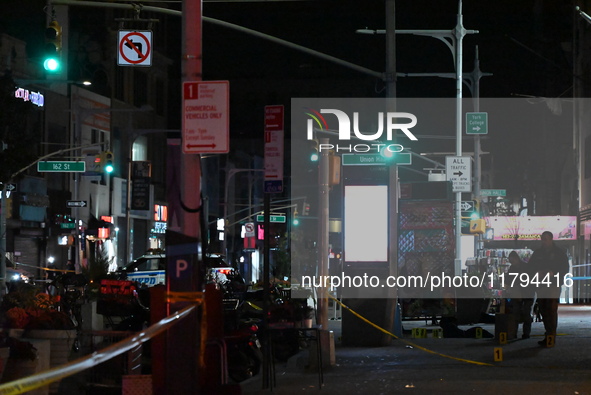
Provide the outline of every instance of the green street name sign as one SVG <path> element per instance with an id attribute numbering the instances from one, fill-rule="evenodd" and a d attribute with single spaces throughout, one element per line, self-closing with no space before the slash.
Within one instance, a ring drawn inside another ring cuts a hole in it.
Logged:
<path id="1" fill-rule="evenodd" d="M 466 134 L 488 134 L 488 113 L 484 112 L 467 112 L 466 115 Z"/>
<path id="2" fill-rule="evenodd" d="M 502 196 L 506 196 L 506 190 L 504 189 L 482 189 L 480 194 L 484 197 L 491 197 Z"/>
<path id="3" fill-rule="evenodd" d="M 40 172 L 85 172 L 85 162 L 81 161 L 45 161 L 37 163 L 37 171 Z"/>
<path id="4" fill-rule="evenodd" d="M 63 229 L 75 229 L 75 223 L 73 222 L 69 223 L 60 223 L 60 228 Z"/>
<path id="5" fill-rule="evenodd" d="M 270 222 L 273 223 L 285 223 L 286 221 L 286 216 L 284 215 L 270 215 Z M 264 215 L 257 215 L 257 222 L 264 222 Z"/>
<path id="6" fill-rule="evenodd" d="M 391 158 L 387 158 L 379 154 L 342 154 L 342 165 L 380 165 L 385 166 L 393 164 L 400 165 L 408 165 L 412 164 L 412 159 L 410 153 L 402 153 L 396 152 Z"/>

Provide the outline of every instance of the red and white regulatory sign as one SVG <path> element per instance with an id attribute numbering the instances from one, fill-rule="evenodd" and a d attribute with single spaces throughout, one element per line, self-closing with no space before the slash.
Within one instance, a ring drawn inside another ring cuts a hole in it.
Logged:
<path id="1" fill-rule="evenodd" d="M 214 153 L 229 153 L 229 81 L 192 81 L 194 82 L 183 82 L 182 136 L 183 152 L 187 154 Z"/>
<path id="2" fill-rule="evenodd" d="M 130 31 L 120 30 L 118 33 L 118 65 L 123 66 L 151 66 L 152 62 L 152 31 Z"/>

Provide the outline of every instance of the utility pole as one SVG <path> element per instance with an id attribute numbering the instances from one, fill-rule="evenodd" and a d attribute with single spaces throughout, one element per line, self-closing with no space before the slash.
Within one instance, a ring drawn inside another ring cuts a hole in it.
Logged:
<path id="1" fill-rule="evenodd" d="M 169 273 L 167 279 L 167 292 L 182 292 L 195 295 L 203 295 L 200 300 L 204 301 L 203 280 L 200 271 L 203 260 L 201 253 L 201 234 L 200 230 L 201 218 L 201 176 L 200 155 L 194 153 L 188 154 L 180 152 L 180 192 L 181 208 L 179 217 L 180 233 L 167 232 L 167 263 L 169 267 L 177 267 L 181 262 L 186 269 L 184 275 L 173 276 Z M 203 302 L 199 309 L 195 309 L 187 318 L 167 332 L 164 370 L 165 382 L 163 387 L 159 387 L 158 394 L 171 393 L 178 394 L 201 393 L 208 379 L 203 361 L 206 332 L 201 330 L 208 303 Z M 182 0 L 182 82 L 202 81 L 202 0 Z M 187 304 L 168 301 L 165 313 L 169 315 Z M 212 326 L 209 321 L 216 321 L 211 317 L 207 322 L 208 328 Z M 183 95 L 183 89 L 179 89 L 179 93 Z"/>
<path id="2" fill-rule="evenodd" d="M 463 69 L 462 65 L 463 59 L 463 38 L 467 31 L 463 27 L 462 4 L 462 0 L 459 0 L 457 23 L 454 31 L 455 43 L 456 82 L 456 156 L 462 156 L 462 99 L 463 77 Z M 456 239 L 455 248 L 456 251 L 454 263 L 454 275 L 461 275 L 461 196 L 462 192 L 456 192 L 455 197 L 455 235 Z"/>
<path id="3" fill-rule="evenodd" d="M 395 5 L 395 0 L 386 0 L 386 73 L 385 71 L 387 111 L 396 111 L 396 84 L 397 80 L 396 71 L 396 27 L 395 18 L 396 14 Z M 397 276 L 398 270 L 398 165 L 392 164 L 389 168 L 389 178 L 388 182 L 389 200 L 388 206 L 389 214 L 389 249 L 388 253 L 389 261 L 389 276 Z M 391 288 L 386 305 L 386 322 L 389 328 L 392 328 L 394 334 L 398 336 L 402 335 L 400 310 L 398 309 L 397 292 L 395 288 Z M 388 337 L 385 343 L 389 342 L 390 338 Z"/>
<path id="4" fill-rule="evenodd" d="M 319 159 L 318 182 L 318 226 L 319 242 L 318 247 L 319 255 L 319 267 L 318 276 L 325 279 L 328 274 L 329 258 L 329 158 L 329 154 L 327 150 L 321 150 Z M 327 288 L 323 285 L 318 291 L 318 323 L 323 331 L 328 331 L 328 307 Z M 329 142 L 329 138 L 319 138 L 320 145 L 326 146 Z"/>

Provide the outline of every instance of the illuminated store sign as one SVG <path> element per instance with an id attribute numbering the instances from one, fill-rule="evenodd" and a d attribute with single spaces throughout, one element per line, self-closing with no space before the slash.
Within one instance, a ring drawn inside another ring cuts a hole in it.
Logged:
<path id="1" fill-rule="evenodd" d="M 494 240 L 540 240 L 541 233 L 545 231 L 553 232 L 554 240 L 576 240 L 576 226 L 577 218 L 574 216 L 507 216 L 505 217 L 489 217 L 485 218 L 488 227 L 494 231 Z"/>
<path id="2" fill-rule="evenodd" d="M 29 101 L 35 105 L 39 107 L 44 107 L 44 95 L 39 92 L 33 92 L 23 88 L 17 88 L 15 92 L 15 97 L 23 100 L 24 101 Z"/>

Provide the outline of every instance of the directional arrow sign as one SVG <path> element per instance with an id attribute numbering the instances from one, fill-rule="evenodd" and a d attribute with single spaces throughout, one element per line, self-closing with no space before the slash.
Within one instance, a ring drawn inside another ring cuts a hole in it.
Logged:
<path id="1" fill-rule="evenodd" d="M 68 201 L 67 202 L 67 207 L 69 208 L 82 207 L 86 207 L 87 205 L 87 201 L 74 201 L 70 200 Z"/>
<path id="2" fill-rule="evenodd" d="M 5 187 L 6 189 L 6 191 L 11 192 L 15 191 L 17 186 L 16 185 L 15 183 L 7 183 Z M 0 188 L 4 187 L 3 186 L 2 182 L 1 184 L 0 182 Z"/>
<path id="3" fill-rule="evenodd" d="M 461 201 L 460 208 L 461 206 L 461 211 L 470 212 L 475 208 L 475 203 L 472 199 L 471 201 Z"/>
<path id="4" fill-rule="evenodd" d="M 488 134 L 488 114 L 485 112 L 470 112 L 466 114 L 466 134 Z"/>
<path id="5" fill-rule="evenodd" d="M 471 157 L 467 156 L 448 156 L 446 159 L 446 170 L 447 180 L 452 182 L 452 192 L 470 192 L 472 187 L 471 182 Z"/>

